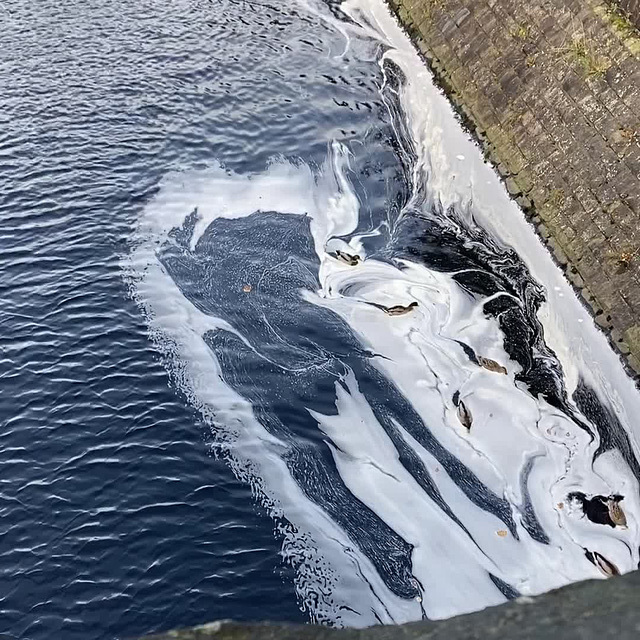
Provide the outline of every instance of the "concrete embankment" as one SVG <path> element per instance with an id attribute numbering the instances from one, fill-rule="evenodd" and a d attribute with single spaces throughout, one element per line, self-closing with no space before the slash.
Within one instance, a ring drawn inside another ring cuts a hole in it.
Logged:
<path id="1" fill-rule="evenodd" d="M 640 374 L 640 37 L 630 22 L 601 0 L 387 0 L 431 68 L 439 82 L 502 175 L 512 196 L 517 199 L 620 354 L 634 376 Z"/>
<path id="2" fill-rule="evenodd" d="M 219 622 L 192 629 L 187 629 L 149 637 L 145 640 L 506 640 L 546 640 L 553 638 L 564 640 L 636 640 L 640 635 L 640 572 L 603 581 L 590 581 L 568 586 L 536 598 L 517 601 L 468 615 L 435 622 L 423 622 L 397 626 L 383 626 L 360 630 L 336 630 L 321 626 L 253 625 L 243 625 L 230 622 Z"/>

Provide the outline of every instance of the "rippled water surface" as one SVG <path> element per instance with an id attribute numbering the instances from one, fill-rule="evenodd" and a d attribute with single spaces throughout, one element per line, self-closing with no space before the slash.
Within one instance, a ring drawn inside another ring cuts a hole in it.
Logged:
<path id="1" fill-rule="evenodd" d="M 637 444 L 632 417 L 640 410 L 637 392 L 550 259 L 458 123 L 381 0 L 285 2 L 8 0 L 0 6 L 0 401 L 1 529 L 0 634 L 13 638 L 117 638 L 221 618 L 320 621 L 341 626 L 445 617 L 584 579 L 635 569 L 639 560 Z"/>

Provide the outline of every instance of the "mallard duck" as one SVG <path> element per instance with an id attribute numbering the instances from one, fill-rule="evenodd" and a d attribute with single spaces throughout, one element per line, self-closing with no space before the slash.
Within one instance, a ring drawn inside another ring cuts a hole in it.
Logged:
<path id="1" fill-rule="evenodd" d="M 613 563 L 609 561 L 596 551 L 592 552 L 585 549 L 585 554 L 588 560 L 594 564 L 606 577 L 610 577 L 620 575 L 620 571 Z"/>
<path id="2" fill-rule="evenodd" d="M 623 498 L 616 496 L 610 496 L 607 501 L 608 513 L 611 520 L 616 526 L 625 527 L 627 526 L 627 522 L 626 517 L 624 512 L 620 506 L 620 502 Z"/>
<path id="3" fill-rule="evenodd" d="M 418 306 L 417 302 L 413 301 L 408 305 L 396 305 L 389 307 L 378 303 L 370 302 L 366 302 L 371 306 L 373 306 L 383 311 L 388 315 L 392 316 L 396 316 L 403 315 L 408 313 L 414 308 Z"/>
<path id="4" fill-rule="evenodd" d="M 480 366 L 492 372 L 504 374 L 507 375 L 507 369 L 494 360 L 481 356 L 477 356 L 477 359 Z"/>
<path id="5" fill-rule="evenodd" d="M 401 305 L 397 305 L 389 307 L 384 307 L 383 310 L 387 314 L 392 316 L 403 315 L 410 312 L 414 308 L 418 306 L 418 302 L 414 301 L 406 306 Z"/>
<path id="6" fill-rule="evenodd" d="M 333 254 L 336 259 L 350 266 L 357 266 L 362 260 L 360 256 L 356 254 L 353 255 L 337 249 Z"/>
<path id="7" fill-rule="evenodd" d="M 626 527 L 627 523 L 625 514 L 619 503 L 625 498 L 621 495 L 596 495 L 590 498 L 581 492 L 570 492 L 566 498 L 570 501 L 574 501 L 578 503 L 587 519 L 596 524 L 606 525 L 614 528 L 617 526 L 622 527 Z"/>
<path id="8" fill-rule="evenodd" d="M 459 400 L 457 407 L 457 415 L 460 422 L 469 432 L 472 425 L 473 419 L 471 411 L 468 408 L 463 401 Z"/>
<path id="9" fill-rule="evenodd" d="M 474 363 L 490 371 L 498 373 L 506 374 L 508 373 L 506 368 L 494 360 L 482 356 L 478 356 L 470 346 L 459 340 L 455 340 L 456 343 L 460 345 L 468 358 Z"/>
<path id="10" fill-rule="evenodd" d="M 396 305 L 389 307 L 379 304 L 373 303 L 369 303 L 385 312 L 388 315 L 392 316 L 396 316 L 403 315 L 408 313 L 418 306 L 417 302 L 413 301 L 408 305 Z"/>

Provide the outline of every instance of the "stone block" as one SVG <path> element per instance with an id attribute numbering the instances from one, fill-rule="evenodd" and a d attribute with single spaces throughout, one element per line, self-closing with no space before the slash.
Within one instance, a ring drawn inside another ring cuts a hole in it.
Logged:
<path id="1" fill-rule="evenodd" d="M 505 185 L 510 195 L 514 197 L 517 197 L 521 195 L 521 190 L 515 179 L 512 177 L 508 177 L 505 182 Z"/>
<path id="2" fill-rule="evenodd" d="M 627 365 L 629 366 L 636 375 L 640 373 L 640 359 L 634 355 L 633 355 L 629 355 L 626 360 Z M 631 352 L 633 353 L 633 348 L 631 348 Z"/>
<path id="3" fill-rule="evenodd" d="M 502 75 L 499 79 L 499 83 L 505 95 L 510 102 L 515 101 L 516 97 L 521 94 L 521 83 L 516 73 L 510 67 Z"/>
<path id="4" fill-rule="evenodd" d="M 445 16 L 443 20 L 439 23 L 439 27 L 442 33 L 446 40 L 450 40 L 455 32 L 456 28 L 455 21 L 450 18 Z"/>
<path id="5" fill-rule="evenodd" d="M 453 19 L 456 25 L 456 26 L 460 27 L 462 23 L 466 21 L 470 17 L 471 13 L 469 9 L 465 7 L 461 8 L 456 14 Z"/>

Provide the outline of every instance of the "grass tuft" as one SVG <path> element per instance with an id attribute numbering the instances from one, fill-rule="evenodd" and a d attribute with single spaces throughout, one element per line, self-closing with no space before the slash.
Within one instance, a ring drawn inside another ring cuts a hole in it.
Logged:
<path id="1" fill-rule="evenodd" d="M 638 33 L 635 27 L 628 17 L 622 13 L 613 5 L 609 5 L 606 11 L 607 18 L 622 38 L 626 38 L 630 36 L 637 36 Z"/>
<path id="2" fill-rule="evenodd" d="M 524 23 L 520 23 L 510 31 L 510 35 L 514 38 L 520 40 L 525 40 L 529 37 L 530 31 L 530 27 Z"/>
<path id="3" fill-rule="evenodd" d="M 611 62 L 608 58 L 597 53 L 594 44 L 582 33 L 576 33 L 572 38 L 570 44 L 564 47 L 563 51 L 571 63 L 582 69 L 585 76 L 590 77 L 599 77 L 604 75 L 611 66 Z"/>

